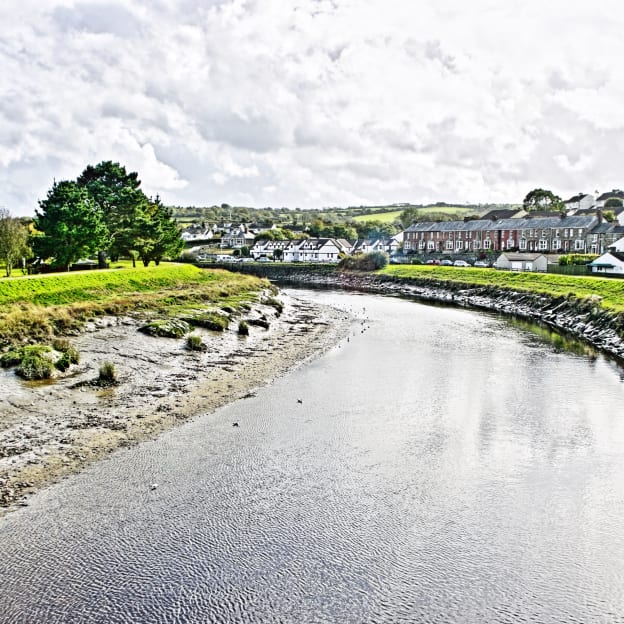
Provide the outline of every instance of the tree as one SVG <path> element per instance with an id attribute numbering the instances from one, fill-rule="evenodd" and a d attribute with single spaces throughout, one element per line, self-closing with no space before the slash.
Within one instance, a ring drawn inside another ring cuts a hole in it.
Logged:
<path id="1" fill-rule="evenodd" d="M 108 161 L 103 161 L 95 166 L 88 165 L 77 180 L 78 185 L 86 189 L 89 195 L 101 211 L 110 234 L 109 254 L 113 260 L 117 260 L 120 255 L 126 254 L 135 247 L 133 237 L 136 233 L 136 225 L 140 214 L 147 202 L 147 198 L 140 187 L 141 183 L 136 172 L 127 172 L 125 167 L 116 162 Z"/>
<path id="2" fill-rule="evenodd" d="M 54 264 L 68 270 L 72 262 L 89 255 L 108 245 L 109 234 L 100 211 L 86 189 L 71 181 L 62 181 L 56 184 L 48 191 L 47 198 L 39 202 L 40 210 L 37 210 L 34 224 L 36 229 L 40 234 L 33 238 L 33 249 L 36 255 L 44 259 L 53 258 Z"/>
<path id="3" fill-rule="evenodd" d="M 538 188 L 529 192 L 523 200 L 523 208 L 527 211 L 545 210 L 560 211 L 564 209 L 564 206 L 561 198 L 548 190 Z"/>
<path id="4" fill-rule="evenodd" d="M 604 205 L 605 208 L 613 208 L 622 207 L 623 203 L 622 199 L 616 197 L 612 197 L 608 199 L 607 199 Z"/>
<path id="5" fill-rule="evenodd" d="M 135 248 L 144 266 L 148 266 L 152 260 L 157 266 L 165 256 L 177 257 L 184 245 L 178 225 L 172 215 L 172 210 L 164 206 L 157 196 L 156 200 L 149 200 L 137 219 L 134 235 L 134 242 Z"/>
<path id="6" fill-rule="evenodd" d="M 399 215 L 399 219 L 404 229 L 408 227 L 420 217 L 419 209 L 412 207 L 406 209 Z"/>
<path id="7" fill-rule="evenodd" d="M 20 220 L 12 217 L 9 211 L 4 208 L 0 208 L 0 259 L 4 260 L 6 276 L 10 277 L 16 262 L 19 258 L 29 255 L 28 244 L 28 230 Z"/>

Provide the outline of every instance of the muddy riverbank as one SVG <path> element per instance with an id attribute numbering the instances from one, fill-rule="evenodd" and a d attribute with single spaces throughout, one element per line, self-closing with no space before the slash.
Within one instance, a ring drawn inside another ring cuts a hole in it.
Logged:
<path id="1" fill-rule="evenodd" d="M 285 304 L 281 315 L 272 306 L 256 304 L 249 316 L 266 317 L 270 323 L 269 329 L 251 325 L 249 336 L 238 336 L 235 323 L 225 333 L 197 329 L 207 347 L 205 352 L 187 351 L 184 340 L 146 336 L 138 330 L 145 320 L 135 317 L 104 317 L 86 325 L 86 331 L 72 340 L 82 356 L 80 362 L 65 376 L 50 382 L 25 382 L 17 378 L 13 370 L 0 371 L 0 514 L 19 505 L 26 505 L 30 494 L 121 447 L 137 443 L 190 418 L 251 394 L 255 389 L 334 345 L 346 331 L 350 320 L 344 313 L 288 297 L 281 293 L 279 298 Z M 114 363 L 120 383 L 112 388 L 99 388 L 90 384 L 104 361 Z"/>

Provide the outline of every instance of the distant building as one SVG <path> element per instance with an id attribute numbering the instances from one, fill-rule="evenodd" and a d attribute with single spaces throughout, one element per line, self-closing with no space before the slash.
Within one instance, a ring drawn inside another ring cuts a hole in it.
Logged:
<path id="1" fill-rule="evenodd" d="M 564 203 L 566 214 L 576 214 L 580 210 L 584 210 L 592 208 L 594 206 L 595 198 L 590 194 L 580 193 L 563 202 Z"/>

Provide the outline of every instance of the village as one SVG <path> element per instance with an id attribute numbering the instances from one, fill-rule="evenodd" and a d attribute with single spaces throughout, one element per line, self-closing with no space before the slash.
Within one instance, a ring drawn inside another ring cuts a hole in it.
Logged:
<path id="1" fill-rule="evenodd" d="M 374 252 L 384 252 L 392 264 L 441 264 L 460 267 L 473 266 L 522 271 L 546 272 L 560 265 L 561 256 L 583 256 L 583 272 L 604 275 L 624 275 L 624 191 L 614 190 L 597 196 L 581 193 L 564 202 L 561 211 L 513 209 L 491 211 L 481 216 L 449 221 L 418 221 L 393 236 L 377 237 L 352 241 L 344 238 L 312 237 L 303 230 L 289 230 L 287 238 L 275 234 L 281 230 L 276 224 L 268 229 L 258 228 L 242 223 L 203 227 L 193 224 L 181 233 L 187 245 L 216 239 L 223 254 L 209 253 L 210 246 L 199 244 L 188 251 L 200 262 L 230 262 L 235 261 L 337 263 L 343 257 Z"/>

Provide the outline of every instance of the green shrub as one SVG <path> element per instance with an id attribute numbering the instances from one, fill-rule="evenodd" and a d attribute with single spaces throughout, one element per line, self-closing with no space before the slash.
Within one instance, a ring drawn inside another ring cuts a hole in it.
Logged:
<path id="1" fill-rule="evenodd" d="M 205 351 L 208 347 L 203 343 L 201 335 L 196 334 L 191 334 L 187 336 L 186 342 L 186 346 L 188 350 L 195 351 Z"/>
<path id="2" fill-rule="evenodd" d="M 239 335 L 243 335 L 245 336 L 249 335 L 249 326 L 247 322 L 243 320 L 239 321 L 238 330 Z"/>
<path id="3" fill-rule="evenodd" d="M 12 350 L 5 353 L 0 357 L 0 365 L 4 368 L 8 368 L 13 366 L 17 366 L 22 360 L 22 349 Z"/>
<path id="4" fill-rule="evenodd" d="M 388 254 L 381 252 L 370 252 L 372 253 L 362 254 L 351 257 L 346 257 L 338 263 L 338 268 L 343 270 L 364 271 L 373 271 L 383 269 L 388 263 Z"/>
<path id="5" fill-rule="evenodd" d="M 104 361 L 101 365 L 99 369 L 99 375 L 98 382 L 102 385 L 109 385 L 113 384 L 117 382 L 117 376 L 116 372 L 115 365 L 109 361 Z"/>
<path id="6" fill-rule="evenodd" d="M 16 369 L 16 373 L 25 379 L 34 380 L 48 379 L 52 377 L 55 369 L 55 366 L 52 357 L 52 350 L 50 346 L 35 345 L 22 348 L 22 358 Z"/>
<path id="7" fill-rule="evenodd" d="M 80 359 L 80 355 L 78 351 L 68 340 L 62 339 L 57 339 L 53 341 L 53 348 L 61 353 L 61 357 L 55 363 L 56 368 L 62 371 L 66 370 L 73 364 L 77 364 Z"/>

